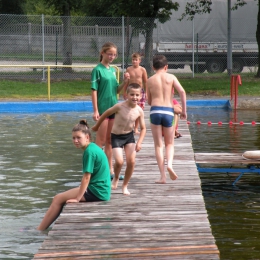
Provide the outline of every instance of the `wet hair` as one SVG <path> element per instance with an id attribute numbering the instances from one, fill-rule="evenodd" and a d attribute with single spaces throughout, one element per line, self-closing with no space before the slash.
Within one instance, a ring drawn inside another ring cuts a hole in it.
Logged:
<path id="1" fill-rule="evenodd" d="M 84 134 L 88 134 L 91 139 L 91 133 L 89 129 L 89 127 L 87 121 L 88 120 L 80 120 L 78 124 L 77 124 L 73 127 L 72 132 L 75 132 L 80 131 L 84 133 Z"/>
<path id="2" fill-rule="evenodd" d="M 133 53 L 132 55 L 132 59 L 141 59 L 141 55 L 138 53 Z"/>
<path id="3" fill-rule="evenodd" d="M 161 69 L 165 66 L 168 65 L 168 62 L 165 56 L 163 55 L 155 55 L 153 59 L 153 66 L 155 70 Z"/>
<path id="4" fill-rule="evenodd" d="M 100 53 L 100 63 L 102 60 L 102 52 L 105 52 L 112 48 L 115 48 L 117 51 L 117 47 L 114 43 L 110 42 L 106 42 L 102 47 Z"/>
<path id="5" fill-rule="evenodd" d="M 141 86 L 137 83 L 133 83 L 129 84 L 126 90 L 126 93 L 129 93 L 131 89 L 139 89 L 141 92 Z"/>

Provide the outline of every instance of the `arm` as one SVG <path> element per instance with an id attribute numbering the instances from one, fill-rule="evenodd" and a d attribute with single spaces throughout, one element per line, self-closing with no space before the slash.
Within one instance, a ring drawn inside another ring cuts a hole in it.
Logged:
<path id="1" fill-rule="evenodd" d="M 108 109 L 101 115 L 95 125 L 91 128 L 93 131 L 97 131 L 100 126 L 105 119 L 109 116 L 115 113 L 119 110 L 120 103 L 119 103 Z"/>
<path id="2" fill-rule="evenodd" d="M 181 85 L 177 78 L 175 76 L 174 82 L 173 80 L 174 87 L 178 92 L 181 100 L 182 106 L 182 112 L 180 114 L 180 118 L 183 119 L 187 119 L 186 104 L 186 93 L 184 89 Z"/>
<path id="3" fill-rule="evenodd" d="M 123 88 L 128 86 L 128 81 L 129 83 L 130 76 L 128 72 L 127 71 L 124 75 L 124 79 L 122 83 L 118 86 L 117 93 L 119 94 Z"/>
<path id="4" fill-rule="evenodd" d="M 127 73 L 129 74 L 129 78 L 127 82 L 128 83 L 124 85 L 123 90 L 123 97 L 125 101 L 126 99 L 126 95 L 127 97 L 126 91 L 129 84 L 130 75 L 127 67 L 126 72 Z"/>
<path id="5" fill-rule="evenodd" d="M 91 97 L 92 97 L 92 101 L 93 111 L 94 109 L 93 117 L 94 121 L 97 121 L 99 117 L 99 113 L 97 103 L 97 92 L 96 90 L 92 90 Z"/>
<path id="6" fill-rule="evenodd" d="M 141 111 L 139 119 L 140 127 L 141 131 L 140 132 L 139 138 L 136 144 L 136 148 L 135 149 L 137 152 L 141 150 L 141 145 L 145 136 L 146 132 L 146 127 L 144 118 L 144 114 L 142 110 L 143 109 L 140 109 Z"/>
<path id="7" fill-rule="evenodd" d="M 148 78 L 147 73 L 145 68 L 143 68 L 143 72 L 142 77 L 143 87 L 145 91 L 147 97 L 147 80 Z"/>
<path id="8" fill-rule="evenodd" d="M 151 94 L 149 88 L 149 79 L 147 82 L 147 101 L 150 106 L 151 104 L 151 100 L 152 102 L 151 98 Z"/>
<path id="9" fill-rule="evenodd" d="M 84 173 L 83 177 L 82 178 L 78 193 L 76 198 L 74 199 L 70 199 L 65 202 L 67 203 L 75 203 L 81 201 L 82 198 L 84 194 L 87 189 L 91 176 L 91 174 L 89 173 Z"/>

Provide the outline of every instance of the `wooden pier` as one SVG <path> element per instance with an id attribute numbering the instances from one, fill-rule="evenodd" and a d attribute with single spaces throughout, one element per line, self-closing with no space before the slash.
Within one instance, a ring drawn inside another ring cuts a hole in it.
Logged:
<path id="1" fill-rule="evenodd" d="M 201 184 L 194 158 L 194 154 L 191 143 L 191 138 L 188 126 L 185 121 L 180 121 L 179 130 L 184 137 L 175 140 L 175 151 L 174 168 L 179 177 L 176 181 L 171 181 L 168 176 L 167 184 L 157 184 L 153 182 L 159 178 L 159 173 L 154 153 L 153 141 L 148 119 L 148 108 L 145 112 L 147 132 L 141 151 L 137 154 L 135 170 L 129 185 L 130 196 L 122 195 L 120 183 L 118 189 L 112 192 L 111 200 L 107 202 L 67 204 L 33 259 L 61 259 L 65 260 L 90 259 L 167 259 L 171 260 L 176 259 L 182 260 L 191 259 L 208 260 L 219 259 L 219 252 L 212 234 L 202 194 Z"/>
<path id="2" fill-rule="evenodd" d="M 202 173 L 224 173 L 228 174 L 230 173 L 237 174 L 237 176 L 234 180 L 232 185 L 236 185 L 236 184 L 241 178 L 245 173 L 256 174 L 254 173 L 260 174 L 260 160 L 252 159 L 246 159 L 242 157 L 242 154 L 236 153 L 195 153 L 195 159 L 197 166 L 198 171 Z"/>

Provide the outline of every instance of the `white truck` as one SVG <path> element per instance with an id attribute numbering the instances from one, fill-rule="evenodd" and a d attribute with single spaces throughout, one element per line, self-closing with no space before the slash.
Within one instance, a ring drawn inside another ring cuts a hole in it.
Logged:
<path id="1" fill-rule="evenodd" d="M 178 69 L 178 68 L 183 69 L 185 65 L 189 65 L 192 71 L 192 65 L 194 59 L 194 66 L 195 72 L 202 73 L 207 70 L 210 73 L 220 73 L 224 72 L 227 68 L 227 42 L 203 42 L 196 44 L 194 44 L 194 48 L 192 42 L 161 42 L 153 44 L 153 54 L 162 54 L 166 56 L 168 60 L 169 68 Z M 242 72 L 245 66 L 250 67 L 254 67 L 258 65 L 258 48 L 257 43 L 245 42 L 237 42 L 232 44 L 232 51 L 233 73 L 238 73 Z M 144 47 L 144 43 L 140 43 L 141 52 L 142 54 Z M 194 55 L 192 54 L 194 50 Z"/>
<path id="2" fill-rule="evenodd" d="M 212 1 L 212 11 L 209 13 L 196 15 L 193 21 L 185 19 L 181 20 L 179 19 L 185 11 L 186 2 L 193 2 L 189 0 L 178 1 L 181 5 L 178 11 L 172 13 L 170 20 L 162 24 L 158 22 L 156 27 L 153 32 L 153 54 L 164 54 L 167 58 L 169 62 L 169 67 L 174 68 L 184 68 L 185 65 L 189 65 L 192 68 L 193 53 L 192 53 L 194 41 L 194 68 L 196 72 L 203 72 L 207 70 L 210 73 L 222 73 L 227 67 L 227 43 L 228 7 L 227 0 L 216 0 Z M 232 55 L 233 73 L 241 73 L 244 67 L 253 67 L 258 65 L 258 46 L 256 40 L 256 36 L 258 9 L 258 1 L 251 0 L 247 0 L 245 6 L 241 7 L 236 10 L 231 12 L 231 25 Z M 140 52 L 144 53 L 144 46 L 145 38 L 141 34 L 139 37 L 139 44 Z M 236 0 L 231 0 L 232 7 L 236 2 Z"/>

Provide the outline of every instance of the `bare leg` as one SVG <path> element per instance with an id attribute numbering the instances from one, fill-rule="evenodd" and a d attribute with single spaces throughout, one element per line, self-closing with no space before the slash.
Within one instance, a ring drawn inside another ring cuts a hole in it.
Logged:
<path id="1" fill-rule="evenodd" d="M 114 170 L 114 177 L 112 181 L 112 189 L 116 189 L 118 185 L 119 177 L 123 164 L 123 149 L 121 148 L 113 148 L 112 151 L 113 151 L 113 155 L 115 159 Z"/>
<path id="2" fill-rule="evenodd" d="M 105 144 L 105 152 L 108 159 L 110 171 L 110 175 L 111 174 L 115 173 L 113 171 L 112 155 L 111 138 L 111 130 L 113 125 L 113 121 L 115 120 L 109 120 L 107 119 L 103 121 L 98 130 L 96 136 L 96 144 L 102 148 Z"/>
<path id="3" fill-rule="evenodd" d="M 111 131 L 113 126 L 114 120 L 115 119 L 109 120 L 108 121 L 108 125 L 106 135 L 105 152 L 107 156 L 109 164 L 110 172 L 112 174 L 114 173 L 113 164 L 112 148 L 111 143 Z"/>
<path id="4" fill-rule="evenodd" d="M 125 176 L 124 181 L 122 187 L 122 191 L 124 195 L 130 195 L 130 192 L 129 192 L 127 187 L 132 175 L 134 170 L 136 153 L 135 148 L 135 143 L 130 143 L 125 146 L 126 161 L 126 165 Z"/>
<path id="5" fill-rule="evenodd" d="M 163 150 L 162 131 L 162 127 L 163 126 L 159 125 L 150 124 L 153 137 L 154 141 L 154 145 L 156 158 L 160 173 L 160 179 L 154 183 L 157 183 L 162 184 L 166 183 L 166 176 L 164 166 L 164 155 Z"/>
<path id="6" fill-rule="evenodd" d="M 62 193 L 57 194 L 53 199 L 51 204 L 44 217 L 42 221 L 38 227 L 37 228 L 37 229 L 42 231 L 48 228 L 58 217 L 61 211 L 67 200 L 72 198 L 76 198 L 77 195 L 79 190 L 79 187 L 68 190 Z M 82 197 L 81 201 L 85 201 L 85 199 L 86 198 Z"/>
<path id="7" fill-rule="evenodd" d="M 165 148 L 166 157 L 167 163 L 167 170 L 169 174 L 171 179 L 174 180 L 178 178 L 177 174 L 174 171 L 172 167 L 173 160 L 174 154 L 174 127 L 168 127 L 170 128 L 163 127 L 164 134 Z"/>

